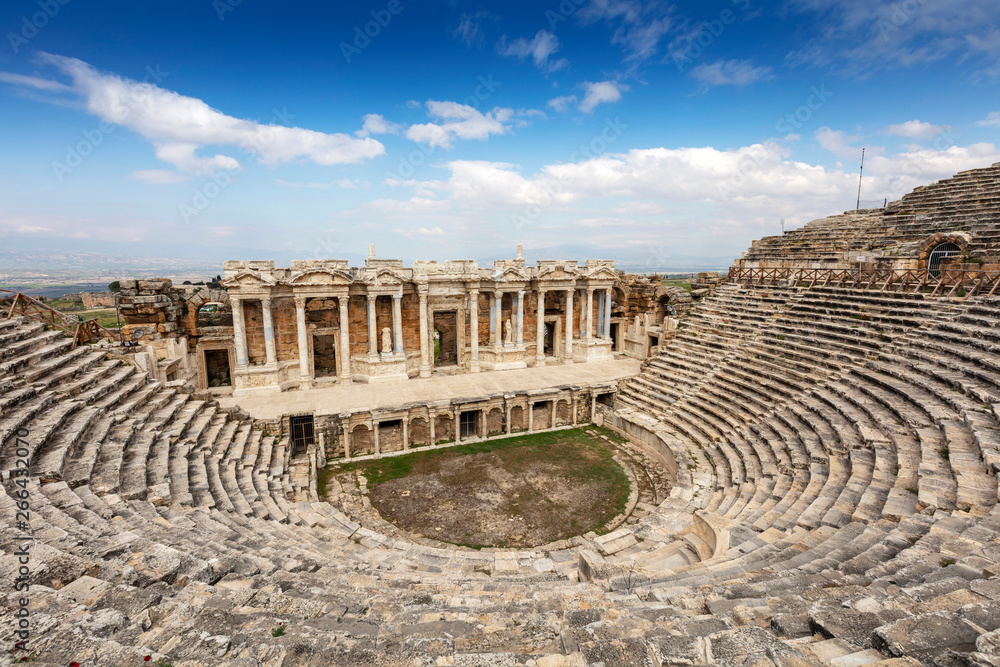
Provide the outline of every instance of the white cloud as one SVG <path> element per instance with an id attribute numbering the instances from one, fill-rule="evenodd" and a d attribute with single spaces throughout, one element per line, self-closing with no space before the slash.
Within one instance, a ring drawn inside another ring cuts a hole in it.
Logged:
<path id="1" fill-rule="evenodd" d="M 673 7 L 657 2 L 643 2 L 639 0 L 591 0 L 590 4 L 577 11 L 577 19 L 583 26 L 603 19 L 613 31 L 611 43 L 620 47 L 625 52 L 625 61 L 639 63 L 657 54 L 660 40 L 674 28 Z"/>
<path id="2" fill-rule="evenodd" d="M 356 138 L 340 133 L 329 134 L 301 128 L 259 123 L 229 116 L 211 107 L 202 100 L 112 74 L 102 73 L 79 59 L 40 53 L 39 60 L 70 77 L 72 83 L 67 88 L 80 97 L 86 111 L 106 121 L 123 126 L 150 141 L 154 146 L 157 157 L 188 173 L 208 173 L 220 168 L 232 170 L 241 166 L 235 158 L 225 155 L 202 157 L 195 154 L 204 146 L 225 145 L 237 147 L 264 164 L 274 165 L 302 158 L 320 165 L 355 163 L 384 154 L 384 145 L 371 138 Z M 38 82 L 14 81 L 23 85 L 42 88 Z M 63 90 L 56 81 L 50 90 Z M 9 83 L 12 75 L 6 74 Z"/>
<path id="3" fill-rule="evenodd" d="M 405 135 L 408 139 L 434 147 L 450 148 L 456 138 L 485 140 L 492 134 L 504 134 L 508 129 L 507 123 L 515 117 L 514 109 L 498 107 L 489 112 L 483 113 L 471 106 L 455 102 L 429 100 L 426 104 L 428 115 L 443 122 L 411 125 L 407 130 Z"/>
<path id="4" fill-rule="evenodd" d="M 29 87 L 41 90 L 59 92 L 72 92 L 73 88 L 59 82 L 7 72 L 0 72 L 0 81 L 16 85 Z"/>
<path id="5" fill-rule="evenodd" d="M 857 173 L 810 164 L 792 159 L 790 147 L 772 141 L 723 151 L 712 147 L 634 149 L 622 154 L 609 154 L 575 163 L 547 165 L 531 176 L 524 175 L 511 163 L 458 160 L 446 164 L 451 176 L 445 181 L 422 181 L 423 201 L 436 194 L 438 203 L 450 202 L 471 211 L 505 210 L 515 214 L 533 208 L 551 213 L 570 211 L 584 203 L 616 198 L 644 204 L 645 210 L 630 210 L 631 215 L 657 215 L 659 202 L 668 202 L 675 212 L 686 206 L 710 206 L 705 220 L 748 220 L 756 216 L 786 217 L 790 221 L 803 222 L 852 208 L 857 194 Z M 963 170 L 1000 162 L 1000 150 L 990 143 L 944 150 L 910 150 L 892 156 L 872 155 L 866 163 L 863 199 L 895 199 L 921 184 L 946 177 Z M 584 216 L 585 224 L 597 226 L 628 218 L 611 215 L 615 208 L 603 205 L 596 215 Z M 734 223 L 728 222 L 723 227 L 728 230 Z"/>
<path id="6" fill-rule="evenodd" d="M 1000 111 L 993 111 L 995 112 L 990 112 L 986 118 L 977 122 L 976 125 L 983 127 L 1000 127 Z"/>
<path id="7" fill-rule="evenodd" d="M 189 179 L 189 175 L 167 170 L 150 169 L 148 170 L 138 170 L 129 175 L 131 179 L 137 180 L 155 184 L 173 184 L 183 182 Z"/>
<path id="8" fill-rule="evenodd" d="M 691 70 L 691 75 L 701 83 L 704 87 L 730 85 L 738 87 L 744 87 L 760 81 L 773 78 L 773 72 L 772 68 L 765 66 L 754 67 L 752 60 L 737 60 L 719 60 L 713 63 L 698 65 Z"/>
<path id="9" fill-rule="evenodd" d="M 546 105 L 558 112 L 565 112 L 568 108 L 576 103 L 578 98 L 574 95 L 562 96 L 554 98 L 548 101 Z"/>
<path id="10" fill-rule="evenodd" d="M 485 39 L 485 35 L 482 27 L 483 21 L 497 21 L 500 17 L 488 11 L 479 11 L 474 14 L 462 14 L 460 22 L 452 34 L 463 42 L 467 47 L 481 47 Z"/>
<path id="11" fill-rule="evenodd" d="M 397 134 L 403 129 L 401 125 L 388 121 L 382 116 L 378 114 L 366 114 L 363 118 L 363 125 L 361 129 L 355 132 L 355 135 L 359 137 L 366 137 L 372 134 Z"/>
<path id="12" fill-rule="evenodd" d="M 917 120 L 913 120 L 898 124 L 888 125 L 884 130 L 886 134 L 900 136 L 915 139 L 929 139 L 940 133 L 948 130 L 947 126 L 941 126 Z"/>
<path id="13" fill-rule="evenodd" d="M 32 225 L 19 225 L 13 229 L 14 233 L 31 235 L 38 234 L 52 234 L 55 232 L 51 228 Z"/>
<path id="14" fill-rule="evenodd" d="M 551 73 L 567 67 L 569 63 L 567 59 L 550 60 L 551 56 L 559 50 L 560 46 L 558 38 L 552 33 L 544 29 L 538 31 L 533 39 L 519 38 L 508 42 L 505 34 L 497 45 L 497 51 L 500 55 L 513 56 L 521 60 L 531 57 L 536 67 L 545 73 Z"/>
<path id="15" fill-rule="evenodd" d="M 277 179 L 276 183 L 284 187 L 314 189 L 329 189 L 332 185 L 329 183 L 313 182 L 291 182 L 281 179 Z"/>
<path id="16" fill-rule="evenodd" d="M 859 154 L 859 149 L 851 145 L 861 139 L 861 137 L 848 135 L 842 131 L 835 131 L 828 127 L 823 127 L 816 131 L 815 136 L 821 147 L 835 155 L 842 158 L 853 157 Z"/>
<path id="17" fill-rule="evenodd" d="M 1000 4 L 993 0 L 928 0 L 912 2 L 893 0 L 790 0 L 789 5 L 793 10 L 812 16 L 798 23 L 802 26 L 815 26 L 815 34 L 803 33 L 801 42 L 808 45 L 789 55 L 788 62 L 793 65 L 821 66 L 847 77 L 866 77 L 877 71 L 894 68 L 912 68 L 950 59 L 965 65 L 970 78 L 995 79 L 1000 75 L 997 59 L 1000 55 L 1000 34 L 995 27 L 1000 18 Z"/>
<path id="18" fill-rule="evenodd" d="M 444 230 L 440 227 L 426 228 L 428 227 L 420 227 L 413 230 L 397 229 L 396 232 L 407 237 L 419 237 L 440 236 L 444 235 Z"/>
<path id="19" fill-rule="evenodd" d="M 435 180 L 397 182 L 396 187 L 414 189 L 412 198 L 361 204 L 356 209 L 337 213 L 337 220 L 381 221 L 384 229 L 445 229 L 445 235 L 405 238 L 402 248 L 414 240 L 429 242 L 439 254 L 455 252 L 464 257 L 492 257 L 515 238 L 536 255 L 539 248 L 554 248 L 552 256 L 611 256 L 634 267 L 696 266 L 707 257 L 724 267 L 757 237 L 780 233 L 779 220 L 785 219 L 787 229 L 853 208 L 858 194 L 857 157 L 831 168 L 795 157 L 792 146 L 780 141 L 725 149 L 712 147 L 642 148 L 528 170 L 507 162 L 457 160 L 441 165 L 445 176 Z M 872 155 L 866 162 L 862 200 L 896 199 L 914 187 L 1000 161 L 1000 149 L 990 143 L 940 150 L 910 149 L 891 155 Z M 359 248 L 371 236 L 360 230 L 356 232 Z"/>
<path id="20" fill-rule="evenodd" d="M 622 91 L 628 90 L 628 86 L 611 80 L 600 82 L 585 82 L 584 85 L 586 92 L 583 100 L 580 105 L 580 110 L 586 113 L 590 113 L 595 107 L 603 103 L 611 103 L 618 102 L 622 96 Z"/>

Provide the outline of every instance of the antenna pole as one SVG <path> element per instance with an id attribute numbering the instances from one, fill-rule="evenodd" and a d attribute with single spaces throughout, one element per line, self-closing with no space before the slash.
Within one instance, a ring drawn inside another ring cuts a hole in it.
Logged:
<path id="1" fill-rule="evenodd" d="M 856 206 L 856 210 L 860 210 L 860 197 L 862 184 L 863 174 L 863 169 L 865 153 L 865 148 L 863 148 L 862 155 L 861 165 L 859 175 L 859 184 L 857 202 Z"/>

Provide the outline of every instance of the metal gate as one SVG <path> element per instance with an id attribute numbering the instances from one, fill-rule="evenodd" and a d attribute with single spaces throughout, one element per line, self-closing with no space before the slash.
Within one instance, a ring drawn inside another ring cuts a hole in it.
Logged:
<path id="1" fill-rule="evenodd" d="M 935 247 L 929 255 L 927 268 L 930 274 L 934 277 L 938 277 L 940 272 L 940 265 L 943 258 L 961 254 L 961 248 L 956 244 L 948 242 L 942 243 Z"/>
<path id="2" fill-rule="evenodd" d="M 460 439 L 474 438 L 478 436 L 478 410 L 471 412 L 462 412 L 460 415 Z"/>
<path id="3" fill-rule="evenodd" d="M 314 443 L 314 419 L 312 415 L 307 415 L 303 416 L 294 416 L 290 417 L 291 442 L 292 448 L 291 455 L 296 456 L 305 452 L 308 447 Z"/>

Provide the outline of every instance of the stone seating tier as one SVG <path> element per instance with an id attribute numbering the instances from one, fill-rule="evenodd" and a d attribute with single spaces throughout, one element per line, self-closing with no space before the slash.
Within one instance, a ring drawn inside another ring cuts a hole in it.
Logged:
<path id="1" fill-rule="evenodd" d="M 1000 429 L 991 407 L 1000 391 L 996 348 L 1000 300 L 979 297 L 958 301 L 825 289 L 719 287 L 716 296 L 700 301 L 672 343 L 619 390 L 617 413 L 663 438 L 678 459 L 675 480 L 652 482 L 640 493 L 639 511 L 614 533 L 576 538 L 560 550 L 476 550 L 429 545 L 366 520 L 362 526 L 327 502 L 290 500 L 285 437 L 262 433 L 243 415 L 147 381 L 129 365 L 107 361 L 93 347 L 67 353 L 59 339 L 26 319 L 0 322 L 0 363 L 6 364 L 0 396 L 0 434 L 28 427 L 32 467 L 32 611 L 41 632 L 32 639 L 41 664 L 139 664 L 145 654 L 198 664 L 434 664 L 720 664 L 917 664 L 958 656 L 975 664 L 992 664 L 1000 589 L 990 581 L 999 558 L 996 463 L 1000 462 Z M 5 437 L 0 452 L 3 571 L 10 592 L 17 539 L 13 439 Z M 640 445 L 631 445 L 635 458 L 657 472 L 658 461 Z"/>

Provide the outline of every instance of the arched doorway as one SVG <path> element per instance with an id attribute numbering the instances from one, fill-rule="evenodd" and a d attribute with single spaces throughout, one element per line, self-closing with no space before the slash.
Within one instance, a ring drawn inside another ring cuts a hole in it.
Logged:
<path id="1" fill-rule="evenodd" d="M 933 248 L 928 257 L 927 267 L 930 274 L 937 278 L 940 274 L 940 265 L 943 258 L 961 254 L 961 249 L 957 244 L 949 242 L 939 244 Z"/>

